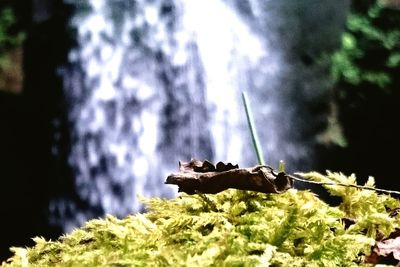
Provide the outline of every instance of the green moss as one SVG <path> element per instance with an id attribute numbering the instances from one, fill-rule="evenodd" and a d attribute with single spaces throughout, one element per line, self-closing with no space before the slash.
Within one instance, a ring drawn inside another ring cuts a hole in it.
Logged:
<path id="1" fill-rule="evenodd" d="M 368 255 L 378 232 L 387 235 L 399 226 L 399 217 L 389 215 L 391 209 L 399 207 L 399 201 L 385 195 L 379 195 L 373 191 L 337 186 L 326 186 L 333 195 L 341 196 L 344 201 L 337 207 L 329 206 L 311 192 L 292 189 L 283 194 L 266 194 L 233 190 L 227 190 L 215 195 L 190 195 L 182 194 L 172 200 L 155 198 L 143 199 L 148 208 L 148 213 L 129 216 L 121 220 L 112 216 L 87 222 L 86 225 L 55 241 L 46 241 L 41 238 L 35 238 L 36 245 L 31 248 L 11 248 L 16 253 L 8 262 L 4 262 L 2 266 L 142 266 L 367 266 L 363 261 L 363 255 Z M 328 172 L 326 176 L 318 173 L 303 174 L 307 178 L 320 181 L 356 184 L 354 176 L 347 177 L 341 174 Z M 348 227 L 344 223 L 345 218 L 352 219 L 355 223 Z M 372 187 L 373 181 L 371 177 L 367 185 Z"/>

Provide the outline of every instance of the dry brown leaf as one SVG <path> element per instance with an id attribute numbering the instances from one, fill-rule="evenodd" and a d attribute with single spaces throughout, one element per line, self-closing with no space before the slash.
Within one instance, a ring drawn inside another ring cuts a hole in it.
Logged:
<path id="1" fill-rule="evenodd" d="M 378 264 L 398 264 L 400 260 L 400 233 L 399 229 L 397 229 L 386 238 L 381 241 L 377 241 L 375 245 L 373 246 L 371 254 L 365 258 L 365 262 L 369 263 Z"/>
<path id="2" fill-rule="evenodd" d="M 397 238 L 385 240 L 386 241 L 377 242 L 375 251 L 378 255 L 387 256 L 391 253 L 393 253 L 393 257 L 398 260 L 400 260 L 400 237 L 397 237 Z"/>
<path id="3" fill-rule="evenodd" d="M 270 166 L 257 166 L 250 168 L 239 168 L 239 166 L 228 163 L 219 162 L 215 166 L 209 161 L 192 160 L 189 162 L 179 162 L 179 173 L 172 174 L 168 176 L 165 183 L 178 185 L 178 191 L 190 194 L 201 193 L 217 193 L 230 188 L 255 191 L 265 193 L 281 193 L 292 187 L 293 183 L 292 179 L 283 172 L 275 172 Z"/>

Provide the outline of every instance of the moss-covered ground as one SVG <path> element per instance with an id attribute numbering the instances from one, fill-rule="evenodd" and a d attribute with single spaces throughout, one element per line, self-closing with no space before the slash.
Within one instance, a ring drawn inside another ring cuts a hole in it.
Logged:
<path id="1" fill-rule="evenodd" d="M 310 191 L 301 191 L 291 189 L 282 194 L 267 194 L 236 190 L 227 190 L 215 195 L 190 195 L 182 194 L 174 199 L 142 199 L 148 209 L 147 213 L 132 215 L 120 220 L 112 216 L 89 221 L 83 226 L 55 241 L 49 241 L 39 237 L 34 238 L 36 245 L 30 248 L 11 248 L 16 254 L 6 262 L 2 263 L 1 267 L 22 266 L 120 266 L 306 266 L 373 266 L 365 263 L 365 256 L 370 254 L 378 236 L 387 236 L 399 226 L 399 216 L 392 211 L 400 206 L 399 201 L 387 195 L 378 195 L 375 191 L 339 186 L 326 186 L 331 194 L 342 198 L 341 204 L 335 207 L 329 206 Z M 355 184 L 355 176 L 347 177 L 339 173 L 327 173 L 327 175 L 308 173 L 303 176 L 318 181 Z M 373 186 L 373 179 L 369 179 L 366 186 Z"/>

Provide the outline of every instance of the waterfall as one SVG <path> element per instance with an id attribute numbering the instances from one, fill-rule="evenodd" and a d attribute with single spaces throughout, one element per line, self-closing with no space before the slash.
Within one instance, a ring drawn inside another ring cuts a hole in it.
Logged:
<path id="1" fill-rule="evenodd" d="M 280 159 L 286 160 L 292 169 L 299 169 L 299 161 L 311 162 L 311 153 L 296 135 L 298 131 L 291 126 L 294 117 L 299 115 L 298 110 L 287 103 L 286 92 L 282 82 L 289 71 L 283 68 L 285 57 L 276 31 L 279 15 L 273 14 L 274 1 L 172 0 L 90 0 L 84 3 L 77 0 L 64 0 L 77 8 L 75 14 L 71 19 L 71 28 L 75 29 L 77 45 L 69 54 L 70 64 L 59 69 L 64 81 L 64 92 L 69 111 L 68 122 L 70 126 L 71 144 L 69 163 L 75 174 L 74 180 L 78 200 L 71 200 L 66 197 L 54 200 L 50 207 L 54 222 L 62 222 L 67 231 L 88 219 L 110 213 L 120 217 L 141 209 L 137 196 L 172 197 L 177 189 L 163 184 L 166 175 L 177 170 L 179 160 L 186 161 L 193 158 L 235 162 L 243 166 L 256 164 L 256 158 L 251 144 L 240 96 L 242 89 L 249 92 L 267 162 L 275 166 Z"/>

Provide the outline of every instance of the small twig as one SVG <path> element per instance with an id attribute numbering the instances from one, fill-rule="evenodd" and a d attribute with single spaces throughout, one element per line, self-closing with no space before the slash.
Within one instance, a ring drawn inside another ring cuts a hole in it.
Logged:
<path id="1" fill-rule="evenodd" d="M 296 181 L 298 181 L 306 183 L 321 185 L 335 186 L 339 186 L 350 187 L 359 189 L 368 190 L 374 191 L 387 194 L 391 194 L 400 195 L 400 192 L 398 191 L 389 190 L 372 187 L 366 186 L 339 183 L 323 182 L 314 181 L 298 177 L 299 176 L 289 175 L 291 174 L 286 174 L 287 176 Z"/>

